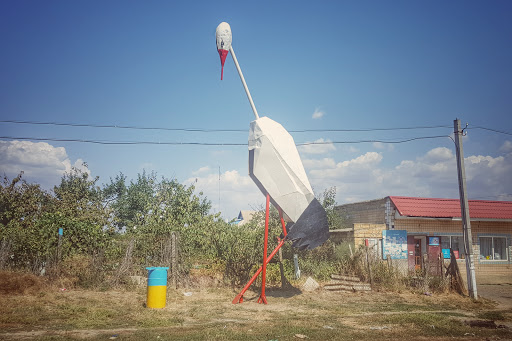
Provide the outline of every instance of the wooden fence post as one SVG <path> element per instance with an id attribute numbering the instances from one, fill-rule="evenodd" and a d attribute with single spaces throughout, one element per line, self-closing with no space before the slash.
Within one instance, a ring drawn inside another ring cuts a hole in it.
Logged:
<path id="1" fill-rule="evenodd" d="M 371 267 L 370 263 L 369 254 L 369 250 L 368 252 L 369 247 L 367 245 L 366 248 L 366 257 L 368 269 L 370 280 L 370 285 L 372 288 L 373 290 L 373 279 Z"/>
<path id="2" fill-rule="evenodd" d="M 176 232 L 172 232 L 171 235 L 171 284 L 174 289 L 177 289 L 177 284 L 178 280 L 177 279 L 178 275 L 177 262 L 178 264 L 177 257 L 178 257 L 177 252 L 177 236 Z"/>

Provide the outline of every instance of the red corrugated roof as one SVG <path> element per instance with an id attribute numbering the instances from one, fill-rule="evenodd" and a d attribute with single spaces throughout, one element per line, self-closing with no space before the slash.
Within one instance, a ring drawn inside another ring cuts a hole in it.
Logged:
<path id="1" fill-rule="evenodd" d="M 421 198 L 413 197 L 389 196 L 391 200 L 400 214 L 404 216 L 440 218 L 461 218 L 460 200 L 455 199 Z M 512 219 L 512 201 L 497 201 L 469 200 L 469 213 L 471 218 L 476 219 Z"/>

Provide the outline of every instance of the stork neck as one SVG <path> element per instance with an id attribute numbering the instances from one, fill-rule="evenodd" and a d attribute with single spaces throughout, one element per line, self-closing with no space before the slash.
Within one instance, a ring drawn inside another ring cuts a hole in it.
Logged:
<path id="1" fill-rule="evenodd" d="M 243 85 L 247 96 L 254 114 L 256 119 L 260 119 L 257 111 L 246 83 L 242 72 L 233 49 L 231 45 L 230 47 L 230 51 L 234 62 L 238 72 Z"/>

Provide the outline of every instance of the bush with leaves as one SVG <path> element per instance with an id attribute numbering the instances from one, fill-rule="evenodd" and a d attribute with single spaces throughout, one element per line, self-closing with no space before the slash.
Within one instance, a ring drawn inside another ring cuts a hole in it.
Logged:
<path id="1" fill-rule="evenodd" d="M 15 268 L 28 269 L 35 272 L 39 271 L 44 262 L 50 259 L 53 254 L 57 236 L 57 230 L 51 230 L 55 227 L 50 224 L 42 224 L 43 220 L 47 218 L 51 213 L 53 198 L 49 193 L 41 189 L 39 185 L 27 183 L 22 177 L 24 173 L 21 173 L 11 181 L 4 176 L 0 189 L 0 241 L 8 241 L 9 249 L 8 266 Z"/>

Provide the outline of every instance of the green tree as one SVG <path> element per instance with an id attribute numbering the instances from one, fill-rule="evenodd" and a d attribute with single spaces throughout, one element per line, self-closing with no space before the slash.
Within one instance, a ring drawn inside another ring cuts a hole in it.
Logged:
<path id="1" fill-rule="evenodd" d="M 9 254 L 8 265 L 19 268 L 28 268 L 33 271 L 37 271 L 44 261 L 45 263 L 53 253 L 57 237 L 57 230 L 51 225 L 40 225 L 41 219 L 49 214 L 53 206 L 53 197 L 47 192 L 41 189 L 38 184 L 28 184 L 23 177 L 23 171 L 11 181 L 5 175 L 0 186 L 0 241 L 9 246 Z"/>
<path id="2" fill-rule="evenodd" d="M 145 225 L 145 222 L 151 212 L 151 207 L 155 200 L 159 184 L 156 173 L 153 172 L 149 174 L 144 171 L 139 173 L 135 181 L 130 181 L 129 185 L 126 184 L 126 176 L 120 173 L 114 179 L 110 178 L 110 183 L 103 186 L 103 195 L 106 205 L 112 209 L 113 224 L 120 230 L 124 229 L 129 232 L 138 227 Z"/>
<path id="3" fill-rule="evenodd" d="M 212 205 L 202 193 L 196 195 L 194 186 L 186 186 L 179 183 L 176 179 L 158 178 L 155 172 L 149 174 L 145 172 L 138 174 L 137 179 L 126 186 L 126 177 L 121 173 L 103 187 L 103 195 L 106 205 L 112 209 L 111 218 L 117 228 L 121 229 L 125 228 L 127 233 L 137 238 L 137 252 L 139 260 L 144 263 L 155 261 L 160 258 L 162 246 L 169 237 L 172 232 L 178 232 L 182 235 L 181 242 L 182 251 L 187 252 L 193 245 L 199 253 L 203 252 L 204 246 L 208 244 L 205 234 L 215 220 L 207 215 Z"/>
<path id="4" fill-rule="evenodd" d="M 336 210 L 336 204 L 337 206 L 336 197 L 336 187 L 334 186 L 325 190 L 321 196 L 319 200 L 326 211 L 329 225 L 329 229 L 337 229 L 345 227 L 345 222 L 343 218 L 339 214 Z"/>
<path id="5" fill-rule="evenodd" d="M 65 239 L 64 237 L 65 245 L 63 247 L 64 254 L 83 253 L 87 253 L 92 254 L 105 247 L 109 241 L 112 232 L 109 221 L 110 213 L 108 207 L 105 207 L 103 202 L 102 191 L 96 184 L 100 178 L 89 179 L 89 173 L 73 167 L 70 172 L 66 172 L 63 176 L 59 185 L 54 187 L 55 198 L 53 214 L 49 219 L 64 229 Z"/>

